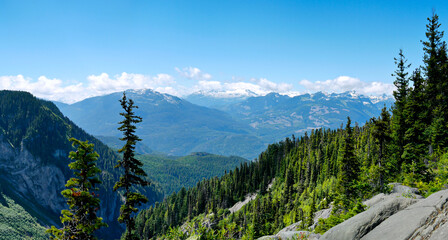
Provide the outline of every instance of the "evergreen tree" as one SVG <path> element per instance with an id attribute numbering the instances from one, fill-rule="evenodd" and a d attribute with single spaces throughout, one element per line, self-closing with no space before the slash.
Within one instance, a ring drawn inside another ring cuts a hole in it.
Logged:
<path id="1" fill-rule="evenodd" d="M 311 200 L 310 209 L 307 219 L 307 223 L 306 225 L 310 227 L 311 226 L 314 224 L 314 216 L 316 212 L 316 208 L 315 206 L 316 198 L 314 190 L 313 192 L 313 196 Z"/>
<path id="2" fill-rule="evenodd" d="M 424 80 L 421 75 L 420 70 L 416 69 L 411 78 L 413 82 L 413 88 L 410 93 L 404 112 L 407 117 L 406 119 L 406 123 L 409 127 L 406 132 L 405 137 L 405 143 L 403 157 L 403 164 L 402 169 L 411 175 L 413 179 L 411 180 L 421 180 L 427 176 L 426 167 L 424 163 L 424 158 L 426 155 L 426 148 L 427 142 L 424 133 L 426 126 L 426 108 L 424 90 Z"/>
<path id="3" fill-rule="evenodd" d="M 93 149 L 94 144 L 89 144 L 88 141 L 83 142 L 71 137 L 70 141 L 73 142 L 73 146 L 78 148 L 76 152 L 70 151 L 69 158 L 75 161 L 69 164 L 69 168 L 74 171 L 74 177 L 68 180 L 66 185 L 67 189 L 61 192 L 66 199 L 70 209 L 61 211 L 62 214 L 61 221 L 63 225 L 63 229 L 57 229 L 53 226 L 47 231 L 52 234 L 51 239 L 95 239 L 97 238 L 93 235 L 94 231 L 108 225 L 103 223 L 101 218 L 97 216 L 97 212 L 100 206 L 100 201 L 97 194 L 92 190 L 98 190 L 94 186 L 101 183 L 97 175 L 101 171 L 95 164 L 99 156 Z"/>
<path id="4" fill-rule="evenodd" d="M 379 118 L 378 119 L 374 118 L 372 120 L 373 124 L 372 128 L 372 134 L 378 144 L 379 148 L 378 161 L 378 165 L 379 177 L 378 182 L 380 190 L 383 190 L 384 183 L 384 179 L 386 167 L 385 161 L 387 153 L 386 148 L 391 139 L 390 134 L 391 136 L 390 123 L 390 114 L 385 107 L 384 107 Z"/>
<path id="5" fill-rule="evenodd" d="M 405 121 L 406 116 L 403 114 L 409 89 L 409 85 L 408 72 L 405 70 L 410 67 L 410 64 L 407 64 L 407 60 L 404 56 L 402 49 L 400 49 L 398 58 L 394 58 L 397 69 L 392 76 L 396 77 L 394 84 L 397 89 L 393 93 L 395 100 L 395 104 L 393 108 L 393 134 L 395 159 L 396 159 L 399 165 L 401 165 L 401 156 L 403 152 L 404 142 L 403 143 L 405 133 L 407 128 Z"/>
<path id="6" fill-rule="evenodd" d="M 357 159 L 355 155 L 354 146 L 355 145 L 353 137 L 353 129 L 351 126 L 351 122 L 350 117 L 347 117 L 347 122 L 345 130 L 345 138 L 342 144 L 340 151 L 339 164 L 340 168 L 338 176 L 339 193 L 342 195 L 342 199 L 345 206 L 348 206 L 350 201 L 349 199 L 356 199 L 357 195 L 355 186 L 359 176 L 359 164 Z"/>
<path id="7" fill-rule="evenodd" d="M 428 41 L 423 41 L 424 49 L 424 56 L 423 60 L 424 64 L 424 69 L 426 77 L 426 87 L 425 92 L 426 98 L 430 105 L 430 110 L 434 109 L 437 104 L 436 99 L 439 93 L 439 89 L 442 78 L 442 70 L 440 64 L 440 55 L 442 46 L 445 45 L 442 39 L 444 34 L 442 30 L 441 32 L 439 29 L 441 25 L 438 21 L 439 18 L 437 14 L 433 13 L 432 17 L 427 19 L 429 22 L 426 26 L 427 32 L 425 33 Z"/>
<path id="8" fill-rule="evenodd" d="M 135 229 L 135 220 L 133 214 L 138 211 L 137 206 L 148 201 L 145 196 L 132 189 L 138 185 L 143 186 L 148 186 L 149 182 L 142 178 L 146 176 L 146 174 L 142 168 L 143 164 L 142 162 L 135 158 L 135 146 L 137 141 L 141 141 L 142 140 L 135 135 L 136 126 L 134 125 L 142 121 L 141 117 L 135 115 L 134 110 L 136 107 L 132 99 L 127 100 L 125 92 L 120 102 L 124 112 L 119 114 L 125 119 L 118 123 L 122 125 L 117 129 L 123 132 L 123 138 L 119 139 L 125 142 L 124 146 L 118 151 L 123 154 L 123 159 L 118 161 L 118 163 L 114 168 L 121 168 L 125 171 L 114 187 L 114 191 L 121 189 L 124 189 L 124 195 L 125 201 L 120 210 L 120 214 L 118 221 L 126 224 L 126 231 L 124 236 L 126 240 L 133 239 L 139 239 L 137 235 L 132 231 Z"/>
<path id="9" fill-rule="evenodd" d="M 441 25 L 438 21 L 439 17 L 434 13 L 432 17 L 428 19 L 427 30 L 426 34 L 427 40 L 423 42 L 425 55 L 424 56 L 424 69 L 426 77 L 425 92 L 425 96 L 428 106 L 426 109 L 427 120 L 426 124 L 431 125 L 426 134 L 429 138 L 430 153 L 432 154 L 434 148 L 440 151 L 446 147 L 447 147 L 448 129 L 448 115 L 446 103 L 448 100 L 448 84 L 448 63 L 446 49 L 446 42 L 442 40 L 444 32 L 439 30 Z"/>

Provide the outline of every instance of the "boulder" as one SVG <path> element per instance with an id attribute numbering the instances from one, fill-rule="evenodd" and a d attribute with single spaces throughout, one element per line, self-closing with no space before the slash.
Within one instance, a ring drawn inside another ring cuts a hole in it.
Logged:
<path id="1" fill-rule="evenodd" d="M 408 186 L 405 186 L 400 183 L 391 183 L 387 185 L 392 187 L 392 189 L 391 193 L 395 193 L 414 194 L 419 194 L 419 190 L 417 188 L 413 188 Z"/>
<path id="2" fill-rule="evenodd" d="M 386 219 L 401 210 L 402 210 L 420 200 L 414 198 L 410 198 L 402 196 L 398 193 L 388 195 L 380 194 L 374 197 L 375 201 L 371 201 L 371 207 L 364 212 L 360 213 L 336 226 L 327 231 L 320 239 L 331 240 L 359 239 L 368 233 Z"/>
<path id="3" fill-rule="evenodd" d="M 426 199 L 418 201 L 418 202 L 395 214 L 384 221 L 363 237 L 362 239 L 368 240 L 373 239 L 395 240 L 404 239 L 447 239 L 448 228 L 447 224 L 448 218 L 448 190 L 444 190 L 433 194 Z"/>

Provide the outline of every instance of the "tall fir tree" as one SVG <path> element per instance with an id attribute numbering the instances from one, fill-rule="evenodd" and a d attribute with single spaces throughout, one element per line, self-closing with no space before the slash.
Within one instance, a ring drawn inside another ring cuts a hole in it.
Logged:
<path id="1" fill-rule="evenodd" d="M 124 112 L 119 114 L 125 118 L 118 124 L 122 125 L 117 129 L 123 132 L 123 138 L 119 139 L 125 142 L 124 146 L 118 152 L 123 154 L 122 160 L 119 160 L 115 168 L 122 168 L 124 172 L 118 181 L 114 186 L 114 191 L 121 189 L 124 189 L 124 203 L 120 209 L 120 214 L 118 221 L 126 224 L 126 231 L 124 237 L 127 240 L 139 239 L 137 235 L 134 233 L 135 227 L 135 220 L 134 213 L 138 212 L 137 206 L 148 201 L 146 197 L 140 193 L 135 191 L 135 187 L 140 186 L 148 186 L 150 183 L 143 178 L 147 175 L 142 168 L 143 164 L 142 162 L 135 158 L 135 146 L 137 142 L 142 140 L 135 134 L 136 127 L 135 124 L 140 123 L 143 119 L 140 117 L 135 115 L 134 110 L 136 107 L 132 99 L 127 99 L 126 94 L 124 93 L 120 102 Z"/>
<path id="2" fill-rule="evenodd" d="M 57 229 L 53 226 L 47 231 L 52 235 L 50 239 L 96 239 L 93 232 L 108 225 L 102 222 L 102 218 L 97 216 L 100 205 L 99 195 L 94 192 L 97 184 L 102 184 L 97 175 L 102 171 L 95 164 L 99 156 L 93 149 L 94 144 L 89 144 L 88 141 L 83 142 L 73 138 L 70 139 L 74 147 L 77 147 L 77 152 L 69 152 L 69 158 L 75 161 L 69 164 L 69 168 L 73 170 L 75 176 L 68 180 L 66 185 L 67 189 L 61 192 L 66 199 L 69 206 L 69 210 L 61 210 L 62 215 L 61 220 L 63 225 L 63 229 Z"/>
<path id="3" fill-rule="evenodd" d="M 372 129 L 372 134 L 379 147 L 378 154 L 377 168 L 378 170 L 378 183 L 380 191 L 383 191 L 384 184 L 385 182 L 385 178 L 386 172 L 389 167 L 386 162 L 385 162 L 388 156 L 387 146 L 391 140 L 390 117 L 390 113 L 388 112 L 386 107 L 384 107 L 379 118 L 378 119 L 374 118 L 372 120 L 373 124 Z"/>
<path id="4" fill-rule="evenodd" d="M 397 68 L 392 76 L 396 77 L 394 83 L 396 90 L 392 92 L 395 99 L 395 103 L 393 109 L 393 122 L 392 126 L 394 130 L 393 133 L 393 138 L 394 156 L 395 160 L 398 164 L 396 165 L 400 166 L 402 162 L 401 157 L 403 152 L 404 142 L 403 142 L 405 133 L 407 128 L 405 121 L 404 109 L 409 91 L 409 81 L 407 69 L 411 66 L 407 64 L 407 60 L 404 55 L 402 49 L 400 49 L 398 58 L 394 58 Z"/>
<path id="5" fill-rule="evenodd" d="M 353 129 L 351 126 L 351 120 L 348 116 L 345 131 L 345 137 L 342 143 L 339 153 L 339 168 L 338 180 L 339 192 L 342 196 L 343 202 L 346 207 L 350 204 L 350 200 L 356 199 L 357 195 L 355 186 L 359 177 L 359 173 L 360 169 L 357 157 L 355 155 L 355 151 L 354 147 L 355 145 L 353 135 Z"/>
<path id="6" fill-rule="evenodd" d="M 426 109 L 427 113 L 426 123 L 431 126 L 427 128 L 426 134 L 429 141 L 429 151 L 431 155 L 434 148 L 440 152 L 447 146 L 448 130 L 448 116 L 446 102 L 448 99 L 447 80 L 448 82 L 448 63 L 446 49 L 447 51 L 446 42 L 442 40 L 444 32 L 439 30 L 441 26 L 438 15 L 433 13 L 432 17 L 428 19 L 427 30 L 426 34 L 427 40 L 423 42 L 424 58 L 424 67 L 423 67 L 426 78 L 425 91 L 425 97 L 428 105 Z"/>
<path id="7" fill-rule="evenodd" d="M 424 80 L 418 68 L 414 72 L 411 78 L 413 85 L 413 89 L 410 91 L 409 98 L 405 107 L 406 123 L 409 127 L 406 132 L 404 141 L 405 141 L 403 156 L 403 164 L 402 168 L 404 172 L 411 174 L 412 181 L 422 180 L 427 177 L 427 167 L 425 166 L 424 159 L 426 155 L 426 147 L 428 143 L 427 139 L 424 133 L 427 125 L 426 114 L 426 104 L 424 90 Z"/>
<path id="8" fill-rule="evenodd" d="M 439 92 L 439 85 L 442 80 L 442 70 L 440 64 L 440 51 L 444 43 L 442 39 L 444 34 L 442 30 L 441 32 L 439 29 L 441 25 L 438 20 L 439 18 L 437 14 L 433 13 L 432 17 L 428 19 L 429 23 L 425 26 L 427 30 L 425 34 L 427 38 L 427 41 L 423 41 L 424 58 L 423 59 L 424 65 L 423 69 L 426 76 L 426 85 L 425 94 L 428 101 L 430 105 L 430 110 L 434 109 L 437 104 L 436 99 Z"/>

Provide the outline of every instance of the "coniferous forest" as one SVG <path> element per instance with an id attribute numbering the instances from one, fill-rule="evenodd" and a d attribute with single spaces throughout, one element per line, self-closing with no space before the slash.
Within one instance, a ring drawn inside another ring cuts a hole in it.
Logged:
<path id="1" fill-rule="evenodd" d="M 365 209 L 361 202 L 377 193 L 390 191 L 387 183 L 400 182 L 409 186 L 416 187 L 427 196 L 445 187 L 448 180 L 448 104 L 448 69 L 447 46 L 443 38 L 444 33 L 437 15 L 433 14 L 428 20 L 426 27 L 426 39 L 422 41 L 424 53 L 422 66 L 412 67 L 406 58 L 404 50 L 399 50 L 395 61 L 396 69 L 393 75 L 396 88 L 394 92 L 395 104 L 391 109 L 384 108 L 380 116 L 376 117 L 365 123 L 352 123 L 349 116 L 345 125 L 338 129 L 315 129 L 300 137 L 292 137 L 271 145 L 253 162 L 243 164 L 219 178 L 213 178 L 199 182 L 195 187 L 181 190 L 169 196 L 162 202 L 140 212 L 136 219 L 136 232 L 143 239 L 159 238 L 184 239 L 193 234 L 201 235 L 201 239 L 251 239 L 275 233 L 284 227 L 300 221 L 300 228 L 307 229 L 313 222 L 313 217 L 315 212 L 333 205 L 332 215 L 327 220 L 320 220 L 314 232 L 321 233 Z M 256 198 L 234 213 L 227 209 L 253 192 L 257 194 Z"/>

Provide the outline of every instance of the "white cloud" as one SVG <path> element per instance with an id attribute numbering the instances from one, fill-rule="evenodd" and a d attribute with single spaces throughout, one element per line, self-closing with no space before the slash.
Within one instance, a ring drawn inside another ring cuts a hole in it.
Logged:
<path id="1" fill-rule="evenodd" d="M 209 80 L 213 77 L 210 74 L 202 72 L 200 69 L 193 67 L 188 67 L 180 69 L 176 67 L 175 69 L 181 76 L 189 79 L 200 80 Z"/>
<path id="2" fill-rule="evenodd" d="M 140 74 L 125 73 L 111 77 L 105 73 L 98 75 L 91 75 L 87 77 L 87 83 L 78 83 L 70 85 L 63 85 L 63 81 L 59 79 L 52 79 L 42 76 L 35 81 L 29 78 L 26 78 L 21 75 L 13 76 L 0 76 L 0 89 L 28 91 L 38 97 L 50 100 L 71 103 L 90 97 L 103 95 L 128 89 L 154 89 L 171 94 L 176 92 L 172 86 L 176 83 L 173 77 L 167 74 L 159 74 L 152 77 Z"/>
<path id="3" fill-rule="evenodd" d="M 238 80 L 240 81 L 235 82 L 205 81 L 199 81 L 192 89 L 189 93 L 200 92 L 203 94 L 218 97 L 227 97 L 248 96 L 265 95 L 271 92 L 276 92 L 286 94 L 292 89 L 292 85 L 284 83 L 275 83 L 268 80 L 264 78 L 256 79 L 252 78 L 249 82 Z"/>
<path id="4" fill-rule="evenodd" d="M 284 83 L 279 83 L 279 84 L 266 80 L 268 79 L 262 78 L 257 81 L 256 81 L 258 85 L 267 90 L 271 90 L 270 91 L 282 93 L 289 92 L 294 87 L 290 84 Z"/>
<path id="5" fill-rule="evenodd" d="M 347 76 L 340 76 L 339 78 L 324 81 L 320 81 L 312 82 L 308 80 L 303 80 L 298 83 L 306 88 L 310 92 L 322 91 L 325 92 L 340 92 L 351 91 L 353 90 L 360 94 L 373 95 L 377 95 L 386 94 L 391 95 L 395 87 L 393 84 L 389 84 L 381 82 L 364 82 L 359 79 Z"/>
<path id="6" fill-rule="evenodd" d="M 276 83 L 263 78 L 245 80 L 241 78 L 233 78 L 228 82 L 212 80 L 210 75 L 202 73 L 199 69 L 190 67 L 179 72 L 185 73 L 189 78 L 193 78 L 198 80 L 194 85 L 186 86 L 177 83 L 172 75 L 163 73 L 152 76 L 124 72 L 118 75 L 110 76 L 106 73 L 88 76 L 86 81 L 73 84 L 64 84 L 64 81 L 54 78 L 49 78 L 45 76 L 41 76 L 36 80 L 19 75 L 15 76 L 0 76 L 0 89 L 17 90 L 27 91 L 41 98 L 68 103 L 72 103 L 90 97 L 98 96 L 121 91 L 128 89 L 152 89 L 156 91 L 181 97 L 194 93 L 199 92 L 206 95 L 225 98 L 230 97 L 253 96 L 265 95 L 271 92 L 275 92 L 293 97 L 301 93 L 293 90 L 293 85 L 285 83 Z M 310 92 L 322 91 L 327 92 L 342 92 L 354 90 L 361 94 L 372 95 L 391 94 L 394 89 L 393 85 L 380 82 L 364 82 L 356 78 L 345 76 L 341 76 L 336 79 L 312 82 L 308 80 L 303 80 L 299 83 Z"/>

